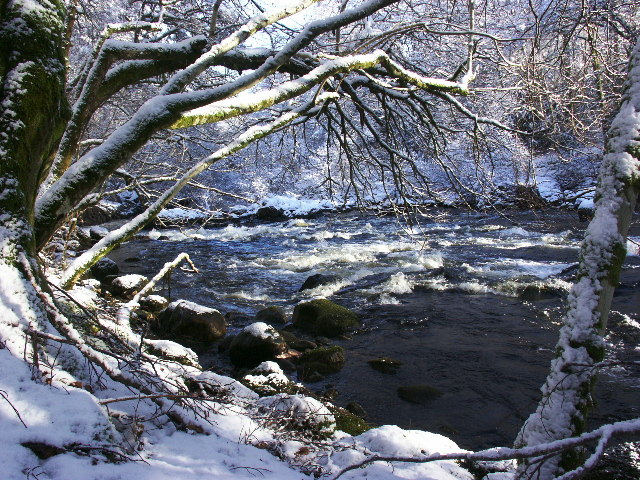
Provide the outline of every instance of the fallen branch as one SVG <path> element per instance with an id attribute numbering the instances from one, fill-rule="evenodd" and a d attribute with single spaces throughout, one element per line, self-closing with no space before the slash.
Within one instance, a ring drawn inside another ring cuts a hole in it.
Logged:
<path id="1" fill-rule="evenodd" d="M 184 259 L 197 274 L 199 271 L 195 266 L 186 252 L 182 252 L 171 262 L 167 262 L 159 272 L 140 290 L 128 304 L 128 305 L 137 304 L 142 297 L 152 290 L 155 285 L 163 278 L 180 264 Z"/>
<path id="2" fill-rule="evenodd" d="M 23 420 L 19 412 L 16 407 L 12 404 L 8 397 L 8 395 L 6 391 L 2 390 L 0 390 L 0 395 L 10 406 L 13 410 L 20 421 L 25 428 L 28 428 L 26 424 Z"/>
<path id="3" fill-rule="evenodd" d="M 331 479 L 336 480 L 348 472 L 378 462 L 424 463 L 445 460 L 496 461 L 514 459 L 529 459 L 554 454 L 594 442 L 598 442 L 597 448 L 585 464 L 578 467 L 557 478 L 557 480 L 574 480 L 595 466 L 607 447 L 612 441 L 640 437 L 640 418 L 618 422 L 611 424 L 605 425 L 595 430 L 581 435 L 534 446 L 519 448 L 498 447 L 475 452 L 464 451 L 446 454 L 435 454 L 422 457 L 390 457 L 373 455 L 359 462 L 344 468 Z"/>

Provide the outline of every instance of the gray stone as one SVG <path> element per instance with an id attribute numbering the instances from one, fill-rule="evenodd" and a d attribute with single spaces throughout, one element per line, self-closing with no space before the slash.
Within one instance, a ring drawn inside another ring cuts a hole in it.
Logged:
<path id="1" fill-rule="evenodd" d="M 169 306 L 159 314 L 157 326 L 158 333 L 164 338 L 173 339 L 179 338 L 188 339 L 201 342 L 211 342 L 225 335 L 227 326 L 223 315 L 217 310 L 199 305 L 195 303 L 184 300 L 180 300 L 170 303 Z"/>

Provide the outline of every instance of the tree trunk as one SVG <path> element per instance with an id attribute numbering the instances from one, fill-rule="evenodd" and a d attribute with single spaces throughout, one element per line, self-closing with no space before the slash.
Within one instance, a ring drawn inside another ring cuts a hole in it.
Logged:
<path id="1" fill-rule="evenodd" d="M 587 413 L 591 406 L 591 391 L 595 378 L 593 365 L 603 360 L 605 349 L 604 334 L 614 289 L 618 282 L 621 267 L 626 255 L 626 238 L 640 190 L 640 39 L 632 52 L 629 74 L 620 110 L 609 131 L 596 194 L 596 208 L 594 217 L 588 227 L 581 249 L 578 280 L 569 294 L 569 308 L 557 347 L 557 356 L 552 362 L 551 371 L 542 389 L 543 397 L 536 411 L 525 423 L 516 441 L 516 446 L 532 446 L 580 434 L 584 429 Z M 519 467 L 517 478 L 547 480 L 573 468 L 583 460 L 583 452 L 575 450 L 549 458 L 536 457 L 524 462 Z"/>
<path id="2" fill-rule="evenodd" d="M 65 27 L 65 12 L 62 0 L 47 2 L 40 0 L 23 4 L 15 2 L 6 3 L 2 11 L 0 46 L 0 71 L 2 75 L 0 89 L 0 157 L 0 178 L 3 193 L 0 197 L 0 209 L 4 214 L 0 220 L 9 229 L 3 234 L 12 236 L 14 242 L 32 253 L 33 207 L 42 172 L 56 147 L 69 110 L 65 96 L 65 54 L 63 46 Z"/>

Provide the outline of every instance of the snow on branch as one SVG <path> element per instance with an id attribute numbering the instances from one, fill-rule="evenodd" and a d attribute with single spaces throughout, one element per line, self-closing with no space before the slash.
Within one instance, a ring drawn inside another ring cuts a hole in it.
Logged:
<path id="1" fill-rule="evenodd" d="M 161 94 L 165 95 L 182 91 L 184 87 L 213 64 L 218 56 L 229 51 L 243 42 L 248 38 L 265 27 L 301 11 L 319 0 L 304 0 L 295 4 L 260 14 L 252 18 L 240 28 L 220 42 L 212 47 L 196 61 L 170 79 L 161 90 Z"/>
<path id="2" fill-rule="evenodd" d="M 187 263 L 191 266 L 192 270 L 198 273 L 198 270 L 193 263 L 187 253 L 181 252 L 172 262 L 166 262 L 162 269 L 133 297 L 130 303 L 132 304 L 136 303 L 145 295 L 149 292 L 151 292 L 155 285 L 163 278 L 173 270 L 183 261 Z"/>
<path id="3" fill-rule="evenodd" d="M 273 121 L 263 125 L 257 125 L 252 127 L 220 149 L 200 161 L 191 168 L 143 212 L 119 228 L 111 232 L 92 247 L 74 260 L 64 273 L 62 277 L 61 284 L 66 288 L 70 288 L 84 272 L 90 268 L 95 262 L 121 243 L 131 238 L 158 215 L 163 208 L 194 178 L 219 160 L 239 151 L 254 142 L 285 126 L 299 117 L 315 114 L 320 106 L 326 102 L 337 98 L 339 94 L 327 92 L 297 108 L 283 114 Z"/>
<path id="4" fill-rule="evenodd" d="M 242 95 L 219 101 L 187 112 L 170 127 L 181 128 L 214 122 L 240 115 L 259 111 L 286 100 L 299 96 L 330 77 L 340 73 L 371 68 L 380 65 L 384 67 L 390 76 L 403 80 L 423 90 L 451 92 L 464 95 L 469 93 L 468 84 L 429 77 L 425 77 L 405 69 L 395 62 L 382 50 L 376 50 L 374 53 L 335 58 L 327 61 L 302 77 L 284 83 L 276 87 Z M 197 91 L 192 95 L 199 95 Z"/>
<path id="5" fill-rule="evenodd" d="M 376 462 L 423 463 L 447 460 L 485 461 L 497 461 L 515 459 L 527 459 L 535 457 L 539 460 L 577 447 L 582 447 L 596 443 L 596 447 L 592 456 L 582 465 L 557 477 L 557 480 L 572 480 L 578 478 L 594 467 L 602 456 L 606 447 L 612 444 L 639 438 L 640 434 L 640 418 L 629 420 L 606 425 L 580 436 L 562 439 L 539 445 L 517 448 L 496 447 L 476 452 L 461 451 L 453 453 L 428 455 L 423 457 L 395 457 L 374 455 L 340 470 L 331 480 L 336 480 L 348 472 L 354 470 L 359 469 Z"/>

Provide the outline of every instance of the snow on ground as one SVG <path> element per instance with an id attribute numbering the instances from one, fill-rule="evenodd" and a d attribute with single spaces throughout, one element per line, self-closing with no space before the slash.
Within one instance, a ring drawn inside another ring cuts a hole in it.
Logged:
<path id="1" fill-rule="evenodd" d="M 332 210 L 336 208 L 336 204 L 328 200 L 312 199 L 305 199 L 294 193 L 288 193 L 281 195 L 270 195 L 263 198 L 260 204 L 254 204 L 248 207 L 237 207 L 245 211 L 245 215 L 255 214 L 259 208 L 266 207 L 273 207 L 284 211 L 287 216 L 303 216 L 315 212 L 329 209 Z"/>
<path id="2" fill-rule="evenodd" d="M 370 454 L 418 455 L 459 451 L 457 445 L 443 436 L 419 431 L 407 431 L 394 426 L 379 427 L 356 437 L 334 431 L 334 417 L 324 404 L 313 398 L 282 394 L 259 398 L 257 394 L 232 378 L 169 361 L 156 360 L 154 368 L 162 378 L 176 383 L 181 372 L 199 385 L 205 385 L 218 395 L 199 402 L 206 418 L 192 418 L 204 433 L 178 431 L 165 415 L 158 415 L 157 406 L 147 399 L 125 399 L 136 393 L 96 369 L 88 369 L 78 355 L 67 352 L 47 357 L 50 364 L 45 380 L 34 381 L 30 369 L 22 355 L 30 356 L 19 325 L 31 320 L 21 301 L 32 293 L 22 288 L 18 277 L 7 274 L 0 281 L 0 435 L 0 469 L 2 480 L 165 480 L 226 480 L 249 479 L 298 480 L 315 478 L 304 472 L 315 470 L 331 475 Z M 440 462 L 428 464 L 378 464 L 350 472 L 342 478 L 380 480 L 407 478 L 430 480 L 472 480 L 472 475 L 452 462 Z M 257 372 L 258 376 L 286 378 L 277 365 L 265 363 Z M 322 442 L 310 444 L 303 430 L 295 434 L 295 428 L 309 428 L 325 437 Z M 183 353 L 184 348 L 167 340 L 158 342 L 154 346 Z M 130 460 L 113 463 L 113 454 L 119 444 Z M 49 449 L 44 456 L 33 444 L 52 446 L 60 450 Z M 95 292 L 87 291 L 83 297 L 95 302 Z M 110 399 L 119 400 L 108 404 L 100 403 Z M 136 337 L 129 328 L 127 336 Z M 282 425 L 293 425 L 294 431 Z"/>
<path id="3" fill-rule="evenodd" d="M 196 210 L 180 208 L 171 208 L 169 209 L 164 209 L 158 214 L 157 218 L 161 221 L 173 222 L 196 221 L 203 221 L 208 219 L 211 216 L 201 211 Z"/>

